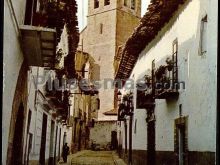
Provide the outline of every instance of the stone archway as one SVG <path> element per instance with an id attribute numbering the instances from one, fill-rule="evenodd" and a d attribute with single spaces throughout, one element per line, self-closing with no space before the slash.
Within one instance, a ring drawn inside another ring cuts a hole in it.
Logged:
<path id="1" fill-rule="evenodd" d="M 11 116 L 10 121 L 10 126 L 8 142 L 7 157 L 7 165 L 14 165 L 16 161 L 18 164 L 22 164 L 23 151 L 24 139 L 25 124 L 27 111 L 27 69 L 28 71 L 27 66 L 25 62 L 24 61 L 20 69 L 16 85 L 16 87 L 13 100 Z M 20 148 L 18 150 L 17 146 L 18 147 Z"/>

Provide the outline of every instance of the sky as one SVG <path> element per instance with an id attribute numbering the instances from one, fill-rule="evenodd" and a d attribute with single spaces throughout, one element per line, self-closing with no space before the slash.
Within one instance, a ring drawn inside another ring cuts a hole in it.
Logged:
<path id="1" fill-rule="evenodd" d="M 79 29 L 80 31 L 86 26 L 87 20 L 86 21 L 87 16 L 86 18 L 88 11 L 87 13 L 88 9 L 88 0 L 76 0 L 78 4 L 78 13 L 77 13 L 79 25 Z M 142 17 L 144 15 L 147 10 L 147 7 L 150 2 L 150 0 L 142 0 L 142 10 L 141 8 L 142 12 L 141 10 Z"/>

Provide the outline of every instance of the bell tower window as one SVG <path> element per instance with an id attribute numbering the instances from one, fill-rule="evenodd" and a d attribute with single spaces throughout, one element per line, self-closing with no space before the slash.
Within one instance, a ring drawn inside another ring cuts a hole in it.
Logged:
<path id="1" fill-rule="evenodd" d="M 100 27 L 100 34 L 104 33 L 103 32 L 103 24 L 101 22 Z"/>
<path id="2" fill-rule="evenodd" d="M 107 5 L 110 5 L 110 0 L 105 0 L 104 3 L 105 7 Z"/>
<path id="3" fill-rule="evenodd" d="M 124 6 L 125 6 L 133 10 L 135 10 L 136 6 L 136 0 L 124 0 Z"/>
<path id="4" fill-rule="evenodd" d="M 124 6 L 128 6 L 128 0 L 124 0 Z"/>
<path id="5" fill-rule="evenodd" d="M 131 9 L 133 9 L 134 11 L 135 7 L 135 0 L 131 0 Z"/>
<path id="6" fill-rule="evenodd" d="M 99 0 L 94 0 L 94 8 L 99 8 Z"/>

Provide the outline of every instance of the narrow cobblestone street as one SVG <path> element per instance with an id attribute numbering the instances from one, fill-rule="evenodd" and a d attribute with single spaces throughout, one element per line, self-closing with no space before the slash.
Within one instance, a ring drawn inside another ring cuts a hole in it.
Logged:
<path id="1" fill-rule="evenodd" d="M 59 165 L 126 165 L 126 164 L 123 160 L 119 158 L 115 151 L 98 151 L 84 150 L 68 156 L 68 161 L 69 162 L 65 163 L 62 161 L 59 162 Z"/>

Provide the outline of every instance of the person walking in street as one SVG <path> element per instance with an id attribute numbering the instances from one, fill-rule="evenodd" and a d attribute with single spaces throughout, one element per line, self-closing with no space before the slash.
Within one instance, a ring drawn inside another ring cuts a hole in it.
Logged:
<path id="1" fill-rule="evenodd" d="M 66 142 L 65 145 L 63 147 L 63 154 L 62 155 L 64 163 L 68 162 L 67 161 L 67 157 L 69 153 L 69 148 Z"/>

